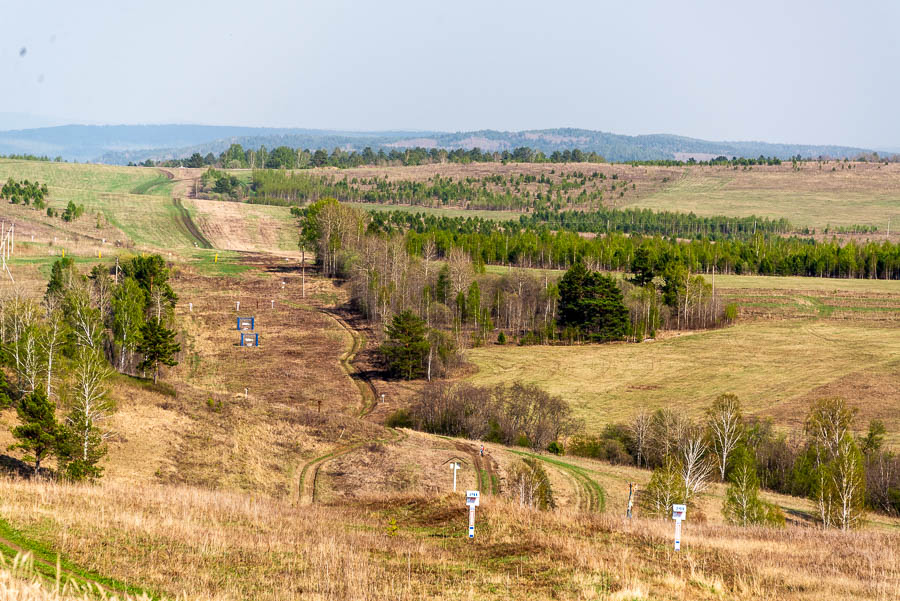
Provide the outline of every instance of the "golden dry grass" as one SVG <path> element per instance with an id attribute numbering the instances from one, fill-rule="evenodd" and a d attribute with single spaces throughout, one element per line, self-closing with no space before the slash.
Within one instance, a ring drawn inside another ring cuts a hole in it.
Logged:
<path id="1" fill-rule="evenodd" d="M 466 513 L 460 495 L 386 497 L 335 506 L 295 507 L 263 497 L 185 487 L 107 483 L 91 487 L 4 480 L 0 515 L 29 537 L 57 550 L 71 561 L 116 580 L 137 584 L 164 595 L 219 599 L 506 599 L 585 598 L 838 600 L 848 598 L 889 600 L 900 585 L 900 538 L 893 534 L 870 531 L 843 533 L 796 527 L 781 531 L 685 522 L 682 553 L 671 552 L 672 522 L 592 515 L 566 510 L 544 513 L 524 509 L 499 497 L 485 498 L 478 513 L 475 543 L 465 540 Z M 392 517 L 397 522 L 396 536 L 387 528 Z"/>

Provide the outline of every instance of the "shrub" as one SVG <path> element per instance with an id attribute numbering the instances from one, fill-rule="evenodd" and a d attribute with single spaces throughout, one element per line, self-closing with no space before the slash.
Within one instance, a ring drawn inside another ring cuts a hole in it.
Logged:
<path id="1" fill-rule="evenodd" d="M 388 427 L 399 428 L 411 428 L 415 425 L 412 417 L 407 409 L 398 409 L 387 417 L 384 424 Z"/>

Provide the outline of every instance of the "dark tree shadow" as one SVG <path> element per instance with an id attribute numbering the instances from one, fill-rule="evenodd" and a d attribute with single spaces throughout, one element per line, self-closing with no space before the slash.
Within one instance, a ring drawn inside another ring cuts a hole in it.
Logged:
<path id="1" fill-rule="evenodd" d="M 33 468 L 30 464 L 27 464 L 21 460 L 4 454 L 0 454 L 0 473 L 11 476 L 17 476 L 23 478 L 31 477 L 34 473 Z"/>

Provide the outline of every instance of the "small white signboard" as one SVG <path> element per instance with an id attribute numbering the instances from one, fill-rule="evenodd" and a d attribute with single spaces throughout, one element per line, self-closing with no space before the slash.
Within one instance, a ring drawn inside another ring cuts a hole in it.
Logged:
<path id="1" fill-rule="evenodd" d="M 681 525 L 686 516 L 686 504 L 673 504 L 673 513 L 672 518 L 675 522 L 674 549 L 676 551 L 680 551 L 681 541 Z"/>
<path id="2" fill-rule="evenodd" d="M 470 490 L 466 492 L 466 505 L 472 507 L 476 507 L 480 505 L 480 491 L 472 491 Z"/>

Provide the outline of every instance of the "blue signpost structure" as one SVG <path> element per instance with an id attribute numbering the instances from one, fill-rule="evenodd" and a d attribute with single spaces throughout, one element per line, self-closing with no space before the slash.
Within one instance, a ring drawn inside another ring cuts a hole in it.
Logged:
<path id="1" fill-rule="evenodd" d="M 259 346 L 259 334 L 255 330 L 255 317 L 251 316 L 252 317 L 237 317 L 237 329 L 240 333 L 240 341 L 239 346 Z"/>

